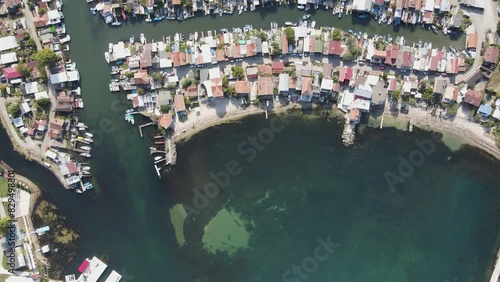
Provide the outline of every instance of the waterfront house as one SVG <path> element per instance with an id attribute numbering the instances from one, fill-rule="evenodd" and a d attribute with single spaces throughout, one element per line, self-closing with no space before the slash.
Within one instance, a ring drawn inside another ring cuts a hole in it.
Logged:
<path id="1" fill-rule="evenodd" d="M 439 77 L 435 79 L 434 83 L 433 92 L 435 97 L 439 99 L 444 95 L 446 87 L 447 87 L 447 81 L 444 79 Z"/>
<path id="2" fill-rule="evenodd" d="M 249 82 L 245 80 L 240 80 L 242 81 L 236 81 L 235 84 L 235 90 L 238 96 L 243 97 L 248 97 L 250 93 L 250 87 Z"/>
<path id="3" fill-rule="evenodd" d="M 359 12 L 370 12 L 372 9 L 372 1 L 370 0 L 354 0 L 352 4 L 352 10 Z"/>
<path id="4" fill-rule="evenodd" d="M 333 40 L 328 42 L 328 55 L 338 56 L 342 56 L 343 52 L 342 44 L 341 41 L 335 41 Z"/>
<path id="5" fill-rule="evenodd" d="M 312 98 L 312 93 L 313 95 L 312 88 L 312 82 L 313 82 L 312 78 L 308 77 L 302 77 L 301 82 L 301 93 L 300 100 L 303 102 L 311 102 Z"/>
<path id="6" fill-rule="evenodd" d="M 66 71 L 53 74 L 50 75 L 50 80 L 51 84 L 57 88 L 62 88 L 67 85 L 66 84 L 66 83 L 70 83 L 79 82 L 80 78 L 79 72 L 76 70 L 72 70 L 74 71 Z"/>
<path id="7" fill-rule="evenodd" d="M 184 95 L 180 94 L 176 94 L 174 98 L 174 107 L 178 118 L 181 119 L 185 118 L 187 115 L 186 107 L 184 99 Z"/>
<path id="8" fill-rule="evenodd" d="M 406 45 L 398 58 L 398 59 L 396 63 L 397 67 L 403 71 L 411 71 L 413 66 L 413 61 L 414 59 L 411 48 L 407 46 Z"/>
<path id="9" fill-rule="evenodd" d="M 328 95 L 332 94 L 333 88 L 334 83 L 332 79 L 328 78 L 323 78 L 321 82 L 320 91 L 323 94 Z"/>
<path id="10" fill-rule="evenodd" d="M 152 66 L 152 44 L 150 43 L 143 45 L 143 50 L 141 54 L 140 55 L 140 68 L 144 68 L 142 69 L 148 68 Z M 121 60 L 119 59 L 117 58 L 117 60 Z"/>
<path id="11" fill-rule="evenodd" d="M 491 46 L 487 48 L 484 54 L 484 59 L 483 66 L 487 67 L 488 68 L 493 69 L 496 65 L 498 61 L 499 51 L 500 50 L 495 47 L 491 47 Z"/>
<path id="12" fill-rule="evenodd" d="M 281 43 L 280 41 L 281 45 L 280 47 L 281 49 L 281 53 L 284 55 L 288 54 L 289 50 L 288 50 L 289 48 L 288 43 L 289 45 L 287 38 L 285 34 L 283 34 L 281 38 Z"/>
<path id="13" fill-rule="evenodd" d="M 354 108 L 349 111 L 349 122 L 351 125 L 355 125 L 359 123 L 360 121 L 360 113 L 359 109 L 355 108 Z"/>
<path id="14" fill-rule="evenodd" d="M 261 99 L 272 99 L 273 95 L 273 86 L 272 77 L 259 77 L 257 83 L 257 90 L 258 98 Z"/>
<path id="15" fill-rule="evenodd" d="M 57 97 L 56 100 L 57 104 L 55 106 L 55 111 L 58 112 L 63 112 L 68 113 L 72 111 L 73 109 L 74 97 L 72 96 L 68 96 L 65 92 L 61 92 Z"/>
<path id="16" fill-rule="evenodd" d="M 279 76 L 278 93 L 283 95 L 288 93 L 289 91 L 289 78 L 290 80 L 289 74 L 285 73 L 281 73 Z"/>
<path id="17" fill-rule="evenodd" d="M 458 100 L 459 94 L 459 90 L 456 86 L 452 85 L 448 85 L 445 90 L 442 101 L 445 103 L 450 104 L 456 103 Z"/>
<path id="18" fill-rule="evenodd" d="M 395 44 L 391 45 L 388 45 L 386 48 L 385 65 L 395 66 L 398 58 L 399 56 L 399 46 Z"/>
<path id="19" fill-rule="evenodd" d="M 53 139 L 62 139 L 63 129 L 64 121 L 63 119 L 55 118 L 49 121 L 49 128 L 48 133 L 49 137 Z"/>
<path id="20" fill-rule="evenodd" d="M 172 114 L 168 113 L 164 114 L 162 114 L 158 119 L 158 125 L 165 129 L 169 129 L 172 124 L 173 120 Z"/>
<path id="21" fill-rule="evenodd" d="M 149 85 L 150 83 L 150 78 L 148 73 L 147 70 L 140 70 L 135 73 L 134 74 L 134 84 L 137 85 Z"/>
<path id="22" fill-rule="evenodd" d="M 465 94 L 464 101 L 464 102 L 477 108 L 480 107 L 483 97 L 483 93 L 470 89 L 469 88 Z"/>
<path id="23" fill-rule="evenodd" d="M 467 52 L 468 51 L 473 51 L 475 52 L 478 46 L 478 33 L 476 32 L 472 33 L 467 34 L 466 45 Z"/>
<path id="24" fill-rule="evenodd" d="M 224 97 L 224 95 L 222 83 L 222 79 L 220 78 L 213 78 L 208 81 L 209 82 L 204 83 L 205 89 L 206 87 L 207 96 L 210 98 L 219 99 Z"/>
<path id="25" fill-rule="evenodd" d="M 156 103 L 157 107 L 160 107 L 164 105 L 169 105 L 173 104 L 171 91 L 167 90 L 159 90 L 156 96 Z"/>
<path id="26" fill-rule="evenodd" d="M 285 67 L 283 62 L 281 61 L 277 61 L 272 63 L 272 74 L 281 74 L 283 71 Z"/>
<path id="27" fill-rule="evenodd" d="M 387 90 L 385 87 L 385 83 L 383 80 L 379 80 L 372 88 L 371 105 L 373 107 L 383 107 L 385 104 L 386 99 L 387 95 Z"/>
<path id="28" fill-rule="evenodd" d="M 492 109 L 492 108 L 491 104 L 481 104 L 478 110 L 478 112 L 481 116 L 482 121 L 483 120 L 485 120 L 491 115 Z"/>

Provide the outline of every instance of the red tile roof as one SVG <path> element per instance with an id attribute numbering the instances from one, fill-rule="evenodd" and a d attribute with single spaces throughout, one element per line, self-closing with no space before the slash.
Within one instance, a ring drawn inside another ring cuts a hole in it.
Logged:
<path id="1" fill-rule="evenodd" d="M 273 95 L 273 89 L 272 78 L 270 77 L 259 77 L 258 80 L 258 96 Z"/>
<path id="2" fill-rule="evenodd" d="M 285 35 L 282 36 L 282 42 L 281 40 L 282 46 L 281 46 L 282 48 L 282 54 L 288 54 L 288 41 Z"/>
<path id="3" fill-rule="evenodd" d="M 246 81 L 236 81 L 235 83 L 235 87 L 236 93 L 241 94 L 249 94 L 250 90 L 249 86 L 249 82 L 245 80 Z"/>
<path id="4" fill-rule="evenodd" d="M 272 73 L 274 74 L 278 74 L 282 73 L 285 67 L 283 62 L 279 61 L 275 62 L 273 62 L 272 65 Z"/>
<path id="5" fill-rule="evenodd" d="M 22 75 L 20 72 L 19 73 L 15 67 L 10 67 L 2 69 L 2 72 L 6 79 L 14 79 L 22 77 Z"/>
<path id="6" fill-rule="evenodd" d="M 180 94 L 176 95 L 175 94 L 174 101 L 174 107 L 176 111 L 176 112 L 185 111 L 186 111 L 186 108 L 184 100 L 184 95 Z"/>
<path id="7" fill-rule="evenodd" d="M 493 47 L 488 47 L 486 50 L 484 57 L 484 61 L 487 63 L 489 63 L 496 64 L 498 59 L 499 54 L 499 50 L 497 48 Z"/>
<path id="8" fill-rule="evenodd" d="M 482 101 L 483 95 L 483 93 L 470 89 L 466 92 L 464 99 L 464 102 L 475 106 L 478 107 L 480 106 Z"/>
<path id="9" fill-rule="evenodd" d="M 161 115 L 158 121 L 158 124 L 165 129 L 168 129 L 171 125 L 173 120 L 172 115 L 173 114 L 165 114 Z"/>
<path id="10" fill-rule="evenodd" d="M 302 79 L 301 94 L 304 95 L 312 95 L 312 78 L 307 77 L 303 77 Z"/>
<path id="11" fill-rule="evenodd" d="M 331 55 L 335 55 L 339 56 L 342 54 L 342 50 L 341 43 L 340 41 L 329 41 L 328 46 L 328 54 Z"/>

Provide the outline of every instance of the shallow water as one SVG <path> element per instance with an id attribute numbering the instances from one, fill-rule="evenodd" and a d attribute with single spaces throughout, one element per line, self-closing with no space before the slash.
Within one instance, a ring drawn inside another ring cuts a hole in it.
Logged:
<path id="1" fill-rule="evenodd" d="M 258 136 L 270 123 L 257 116 L 245 119 L 243 123 L 211 128 L 179 147 L 179 163 L 169 174 L 167 182 L 171 204 L 184 204 L 189 213 L 183 229 L 187 243 L 181 248 L 182 262 L 186 266 L 188 281 L 302 281 L 307 275 L 307 281 L 451 281 L 484 281 L 492 262 L 499 222 L 498 214 L 500 181 L 494 176 L 500 165 L 470 147 L 452 153 L 441 141 L 432 141 L 436 148 L 429 156 L 425 155 L 422 165 L 414 167 L 414 172 L 392 187 L 386 182 L 386 172 L 398 173 L 399 157 L 408 160 L 415 150 L 420 150 L 414 140 L 431 140 L 431 134 L 417 129 L 412 134 L 389 128 L 383 130 L 367 128 L 357 136 L 356 147 L 348 149 L 342 146 L 339 135 L 340 125 L 322 118 L 291 118 L 283 131 L 274 133 L 272 141 L 256 150 L 255 158 L 249 161 L 252 154 L 239 154 L 238 148 L 245 148 L 250 136 Z M 250 235 L 248 246 L 244 245 L 235 252 L 235 245 L 227 244 L 238 232 L 223 225 L 242 226 L 233 220 L 246 222 L 246 229 Z M 329 258 L 315 263 L 308 258 L 314 257 L 315 251 L 328 238 L 336 245 L 331 254 L 322 250 Z M 203 240 L 215 219 L 222 230 L 209 234 L 213 243 L 219 243 L 219 252 L 213 254 L 204 247 Z M 219 194 L 208 189 L 207 204 L 200 203 L 201 196 L 193 189 L 204 190 L 208 183 L 216 183 L 219 179 Z M 239 163 L 240 173 L 225 180 L 223 176 L 228 163 L 233 161 Z M 238 214 L 238 220 L 227 215 L 225 224 L 219 214 L 228 210 Z M 293 264 L 301 265 L 303 270 L 294 272 Z M 220 176 L 211 178 L 212 172 Z"/>

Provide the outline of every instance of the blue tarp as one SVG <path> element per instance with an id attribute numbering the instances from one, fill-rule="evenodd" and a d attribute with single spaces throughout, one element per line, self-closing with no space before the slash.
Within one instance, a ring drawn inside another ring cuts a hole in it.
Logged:
<path id="1" fill-rule="evenodd" d="M 480 113 L 484 116 L 490 116 L 491 112 L 492 112 L 492 108 L 491 104 L 482 104 L 479 108 L 479 113 Z"/>

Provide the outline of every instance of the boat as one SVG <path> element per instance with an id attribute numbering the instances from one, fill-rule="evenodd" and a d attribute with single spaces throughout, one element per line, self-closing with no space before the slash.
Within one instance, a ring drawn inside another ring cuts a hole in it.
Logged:
<path id="1" fill-rule="evenodd" d="M 311 23 L 311 28 L 314 29 L 316 24 L 315 20 L 314 22 L 313 20 Z"/>
<path id="2" fill-rule="evenodd" d="M 130 44 L 134 44 L 135 40 L 135 38 L 133 34 L 131 37 L 130 35 Z"/>
<path id="3" fill-rule="evenodd" d="M 109 73 L 112 75 L 116 75 L 120 73 L 120 70 L 113 70 Z"/>
<path id="4" fill-rule="evenodd" d="M 305 9 L 305 6 L 303 5 L 299 5 L 298 4 L 297 9 Z"/>
<path id="5" fill-rule="evenodd" d="M 238 14 L 241 15 L 243 11 L 242 9 L 239 9 Z"/>
<path id="6" fill-rule="evenodd" d="M 75 189 L 75 192 L 79 194 L 82 194 L 84 192 L 80 189 Z"/>
<path id="7" fill-rule="evenodd" d="M 198 32 L 195 32 L 194 35 L 194 40 L 195 42 L 198 41 Z"/>
<path id="8" fill-rule="evenodd" d="M 84 166 L 80 168 L 82 169 L 80 170 L 85 171 L 89 171 L 92 169 L 88 166 Z"/>
<path id="9" fill-rule="evenodd" d="M 143 43 L 143 46 L 146 42 L 146 39 L 143 33 L 141 33 L 140 36 L 140 41 L 142 45 Z"/>
<path id="10" fill-rule="evenodd" d="M 91 158 L 91 155 L 88 153 L 81 153 L 80 156 L 87 158 Z"/>
<path id="11" fill-rule="evenodd" d="M 311 14 L 306 14 L 301 18 L 304 20 L 306 20 L 310 18 L 311 16 Z"/>
<path id="12" fill-rule="evenodd" d="M 130 109 L 126 110 L 126 113 L 133 113 L 134 110 L 133 109 Z"/>
<path id="13" fill-rule="evenodd" d="M 189 35 L 189 40 L 192 41 L 194 36 L 193 35 L 191 32 Z"/>
<path id="14" fill-rule="evenodd" d="M 97 13 L 97 10 L 94 8 L 90 8 L 91 13 L 94 15 L 98 14 Z"/>
<path id="15" fill-rule="evenodd" d="M 51 166 L 48 162 L 44 162 L 44 165 L 48 168 L 52 167 Z"/>
<path id="16" fill-rule="evenodd" d="M 436 27 L 437 26 L 431 25 L 431 28 L 434 33 L 437 33 L 438 31 Z"/>
<path id="17" fill-rule="evenodd" d="M 342 12 L 339 12 L 339 18 L 343 17 L 342 16 Z"/>
<path id="18" fill-rule="evenodd" d="M 80 127 L 85 128 L 87 127 L 84 123 L 80 122 L 79 121 L 76 125 L 76 127 Z"/>
<path id="19" fill-rule="evenodd" d="M 84 190 L 84 191 L 93 189 L 93 187 L 92 183 L 88 182 L 85 182 L 83 185 L 82 189 Z"/>
<path id="20" fill-rule="evenodd" d="M 110 24 L 113 26 L 121 26 L 122 24 L 122 22 L 116 21 Z"/>
<path id="21" fill-rule="evenodd" d="M 296 26 L 296 23 L 292 22 L 285 22 L 285 25 L 288 26 Z"/>
<path id="22" fill-rule="evenodd" d="M 108 64 L 110 63 L 109 52 L 105 52 L 104 55 L 105 59 Z"/>
<path id="23" fill-rule="evenodd" d="M 109 43 L 108 46 L 108 52 L 111 54 L 113 51 L 113 43 Z"/>
<path id="24" fill-rule="evenodd" d="M 153 159 L 156 161 L 158 161 L 162 159 L 162 157 L 161 156 L 157 156 Z"/>
<path id="25" fill-rule="evenodd" d="M 89 138 L 92 138 L 93 136 L 93 134 L 88 132 L 85 132 L 84 135 Z"/>
<path id="26" fill-rule="evenodd" d="M 349 34 L 354 35 L 354 32 L 352 30 L 348 30 L 348 32 Z"/>
<path id="27" fill-rule="evenodd" d="M 144 20 L 147 22 L 152 22 L 152 20 L 149 14 L 148 13 L 148 17 Z"/>
<path id="28" fill-rule="evenodd" d="M 448 30 L 447 26 L 444 26 L 443 29 L 443 34 L 447 35 L 448 34 Z"/>
<path id="29" fill-rule="evenodd" d="M 87 146 L 82 146 L 79 148 L 86 151 L 90 151 L 91 149 L 91 147 Z"/>
<path id="30" fill-rule="evenodd" d="M 183 17 L 184 19 L 188 19 L 189 15 L 186 9 L 185 11 L 184 9 L 183 13 Z"/>
<path id="31" fill-rule="evenodd" d="M 92 143 L 93 143 L 93 139 L 89 138 L 85 138 L 83 139 L 85 142 Z"/>

